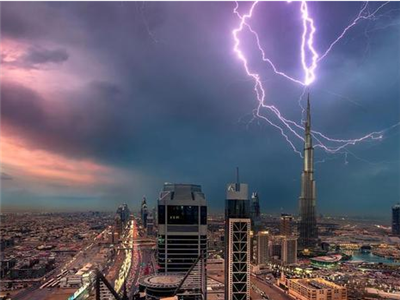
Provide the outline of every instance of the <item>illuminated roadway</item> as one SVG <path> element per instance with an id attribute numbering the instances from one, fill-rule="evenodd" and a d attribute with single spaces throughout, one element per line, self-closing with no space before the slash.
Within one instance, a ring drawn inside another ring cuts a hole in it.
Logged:
<path id="1" fill-rule="evenodd" d="M 138 285 L 138 279 L 143 276 L 147 275 L 147 271 L 150 274 L 154 272 L 153 267 L 150 267 L 152 258 L 152 253 L 149 248 L 154 244 L 145 242 L 150 240 L 148 239 L 143 239 L 143 234 L 139 230 L 136 221 L 134 221 L 133 232 L 133 250 L 132 254 L 133 258 L 132 268 L 130 274 L 128 278 L 128 289 L 130 298 L 137 291 Z"/>

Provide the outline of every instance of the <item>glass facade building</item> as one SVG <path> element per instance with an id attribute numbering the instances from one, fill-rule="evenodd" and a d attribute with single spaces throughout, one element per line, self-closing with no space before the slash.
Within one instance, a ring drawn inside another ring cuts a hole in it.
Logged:
<path id="1" fill-rule="evenodd" d="M 169 184 L 165 184 L 158 201 L 158 232 L 157 251 L 158 273 L 186 273 L 201 253 L 205 264 L 207 251 L 207 205 L 205 197 L 199 185 L 185 184 Z"/>

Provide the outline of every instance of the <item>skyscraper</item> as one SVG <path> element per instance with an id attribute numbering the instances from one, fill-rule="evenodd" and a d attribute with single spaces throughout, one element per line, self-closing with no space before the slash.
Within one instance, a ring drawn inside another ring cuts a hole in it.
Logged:
<path id="1" fill-rule="evenodd" d="M 146 232 L 148 236 L 152 236 L 154 231 L 154 219 L 152 213 L 150 213 L 147 217 Z"/>
<path id="2" fill-rule="evenodd" d="M 278 235 L 274 235 L 276 236 L 272 236 L 269 242 L 269 254 L 270 260 L 272 260 L 275 262 L 281 261 L 282 249 L 282 247 L 284 236 Z"/>
<path id="3" fill-rule="evenodd" d="M 267 231 L 260 231 L 262 232 L 258 232 L 257 237 L 257 265 L 262 265 L 267 263 L 269 259 L 269 235 Z"/>
<path id="4" fill-rule="evenodd" d="M 141 218 L 144 229 L 145 228 L 147 227 L 147 223 L 148 209 L 146 201 L 146 197 L 143 197 L 142 203 L 141 206 Z"/>
<path id="5" fill-rule="evenodd" d="M 311 119 L 309 95 L 308 94 L 307 107 L 307 113 L 305 125 L 304 155 L 304 166 L 301 179 L 301 194 L 299 200 L 300 213 L 299 232 L 299 247 L 302 249 L 312 249 L 317 245 L 318 237 L 316 218 L 316 191 L 314 178 L 313 157 L 313 150 L 311 131 Z"/>
<path id="6" fill-rule="evenodd" d="M 400 202 L 392 207 L 392 234 L 398 236 L 400 236 Z"/>
<path id="7" fill-rule="evenodd" d="M 285 236 L 282 240 L 281 256 L 281 260 L 283 264 L 287 265 L 296 264 L 297 262 L 297 239 L 298 238 L 294 237 Z"/>
<path id="8" fill-rule="evenodd" d="M 207 255 L 207 205 L 206 200 L 200 185 L 184 184 L 176 184 L 166 183 L 160 195 L 158 202 L 158 232 L 157 251 L 158 273 L 186 273 L 201 254 L 203 254 L 204 266 Z"/>
<path id="9" fill-rule="evenodd" d="M 239 183 L 239 173 L 237 169 L 237 183 L 232 183 L 227 185 L 227 193 L 225 207 L 225 224 L 226 228 L 225 249 L 225 300 L 250 300 L 250 231 L 251 227 L 250 214 L 250 202 L 248 196 L 248 185 Z"/>
<path id="10" fill-rule="evenodd" d="M 261 225 L 260 214 L 259 196 L 257 192 L 253 192 L 251 198 L 250 211 L 251 225 L 252 229 L 256 234 L 259 230 Z"/>
<path id="11" fill-rule="evenodd" d="M 280 235 L 286 236 L 290 236 L 293 234 L 292 229 L 293 218 L 292 215 L 288 214 L 283 214 L 282 212 L 280 219 Z"/>
<path id="12" fill-rule="evenodd" d="M 117 210 L 116 214 L 119 215 L 120 218 L 122 223 L 125 225 L 129 220 L 130 216 L 130 211 L 127 204 L 125 203 L 121 205 L 120 205 Z"/>

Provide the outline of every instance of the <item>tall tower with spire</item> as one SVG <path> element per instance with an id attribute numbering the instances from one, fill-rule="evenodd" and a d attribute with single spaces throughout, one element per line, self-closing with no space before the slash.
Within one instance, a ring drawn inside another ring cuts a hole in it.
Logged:
<path id="1" fill-rule="evenodd" d="M 310 100 L 308 94 L 307 107 L 307 113 L 305 125 L 304 154 L 304 165 L 301 180 L 301 194 L 299 200 L 300 215 L 299 232 L 299 249 L 311 249 L 316 247 L 318 240 L 318 235 L 316 217 L 316 189 L 314 177 L 314 165 L 313 161 L 314 155 L 314 151 L 312 143 L 311 128 Z"/>

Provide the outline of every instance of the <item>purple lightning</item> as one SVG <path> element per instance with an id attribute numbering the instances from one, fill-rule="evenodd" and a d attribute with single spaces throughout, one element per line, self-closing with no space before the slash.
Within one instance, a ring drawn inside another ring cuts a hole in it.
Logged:
<path id="1" fill-rule="evenodd" d="M 314 34 L 316 30 L 313 19 L 309 16 L 307 3 L 303 0 L 301 4 L 301 8 L 303 23 L 303 31 L 301 47 L 301 59 L 304 72 L 305 76 L 304 84 L 307 85 L 311 84 L 315 80 L 315 76 L 314 72 L 317 66 L 318 55 L 313 46 Z M 307 47 L 312 54 L 312 62 L 311 66 L 307 66 L 306 59 L 306 43 Z"/>
<path id="2" fill-rule="evenodd" d="M 275 73 L 291 81 L 304 86 L 303 93 L 299 100 L 299 104 L 307 88 L 316 78 L 315 71 L 320 61 L 329 54 L 332 49 L 346 33 L 351 28 L 357 24 L 359 20 L 373 18 L 379 10 L 389 2 L 387 2 L 378 7 L 374 12 L 368 14 L 364 14 L 368 4 L 364 4 L 360 12 L 357 17 L 328 48 L 320 57 L 314 47 L 314 36 L 316 29 L 314 22 L 309 13 L 308 6 L 306 1 L 302 1 L 300 9 L 303 23 L 303 32 L 301 42 L 300 54 L 302 66 L 304 73 L 304 81 L 299 80 L 292 77 L 279 70 L 274 64 L 266 55 L 261 45 L 258 33 L 252 28 L 248 22 L 252 17 L 254 11 L 258 1 L 252 3 L 249 10 L 244 16 L 238 12 L 239 4 L 237 1 L 233 12 L 237 15 L 240 20 L 239 26 L 232 31 L 234 42 L 234 51 L 242 62 L 247 75 L 254 80 L 254 90 L 258 101 L 258 105 L 254 112 L 254 116 L 262 119 L 266 121 L 272 126 L 278 129 L 282 135 L 296 153 L 302 156 L 301 152 L 297 150 L 294 144 L 284 130 L 287 130 L 301 141 L 305 141 L 302 136 L 303 126 L 291 120 L 285 119 L 274 105 L 267 105 L 265 102 L 266 93 L 261 80 L 260 74 L 250 70 L 247 59 L 240 47 L 241 43 L 239 36 L 243 31 L 245 27 L 251 32 L 255 39 L 258 49 L 262 56 L 262 60 L 270 65 Z M 360 142 L 368 140 L 378 140 L 382 139 L 384 133 L 400 125 L 400 122 L 391 127 L 380 131 L 370 133 L 360 138 L 354 139 L 332 139 L 320 132 L 312 130 L 312 134 L 317 143 L 315 146 L 321 148 L 329 153 L 343 153 L 347 146 L 354 145 Z M 266 109 L 272 112 L 277 119 L 277 123 L 261 113 L 261 109 Z M 333 146 L 324 145 L 323 141 L 337 145 Z M 306 58 L 311 54 L 311 59 Z M 307 63 L 309 59 L 311 63 Z"/>
<path id="3" fill-rule="evenodd" d="M 368 6 L 368 2 L 365 2 L 362 7 L 359 13 L 352 23 L 345 28 L 339 36 L 335 39 L 324 53 L 319 57 L 318 61 L 319 61 L 326 57 L 335 45 L 344 37 L 348 30 L 349 30 L 354 26 L 361 20 L 370 19 L 375 17 L 376 13 L 389 3 L 389 1 L 388 1 L 379 6 L 376 10 L 371 13 L 364 14 L 364 13 Z"/>

